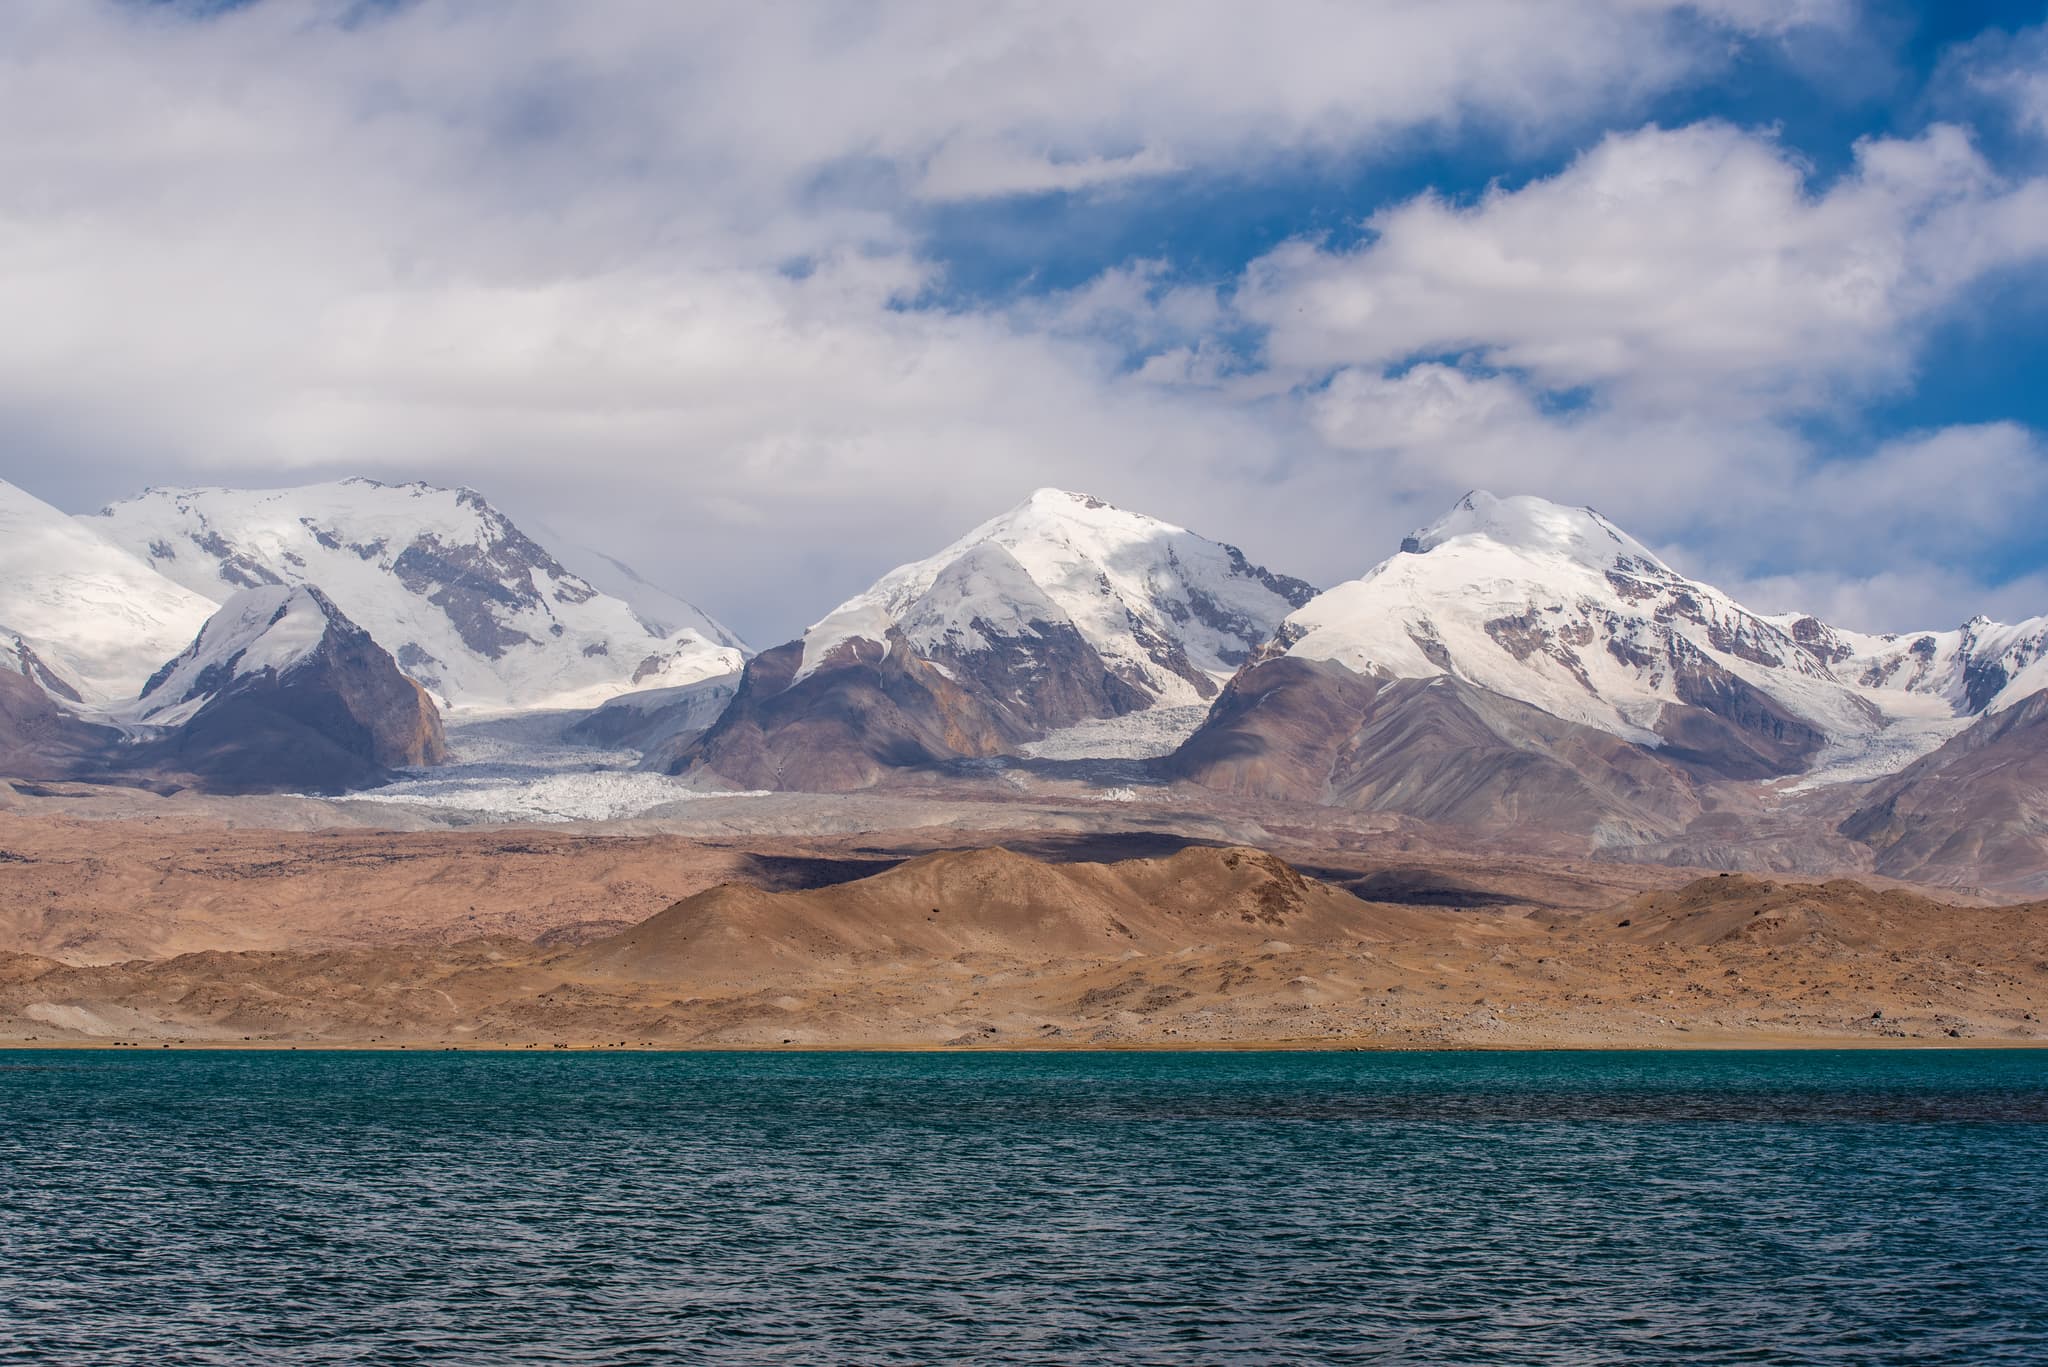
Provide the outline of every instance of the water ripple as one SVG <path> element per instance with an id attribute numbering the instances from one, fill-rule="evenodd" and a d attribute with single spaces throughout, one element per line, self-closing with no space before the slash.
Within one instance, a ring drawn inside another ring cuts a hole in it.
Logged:
<path id="1" fill-rule="evenodd" d="M 2048 1058 L 2037 1054 L 1019 1055 L 522 1055 L 105 1053 L 0 1058 L 0 1363 L 160 1364 L 335 1363 L 2039 1363 L 2048 1345 Z"/>

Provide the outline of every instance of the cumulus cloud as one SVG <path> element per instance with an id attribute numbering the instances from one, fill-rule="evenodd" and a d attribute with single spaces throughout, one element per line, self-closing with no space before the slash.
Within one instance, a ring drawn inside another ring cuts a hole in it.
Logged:
<path id="1" fill-rule="evenodd" d="M 1979 38 L 1952 54 L 1945 64 L 1944 83 L 1952 88 L 1960 87 L 2004 104 L 2018 124 L 2038 135 L 2048 135 L 2048 23 L 2014 33 L 1995 32 Z"/>
<path id="2" fill-rule="evenodd" d="M 1926 324 L 1986 276 L 2048 254 L 2048 183 L 2000 176 L 1961 129 L 1938 124 L 1917 137 L 1864 141 L 1847 173 L 1818 188 L 1805 164 L 1769 136 L 1715 122 L 1610 134 L 1555 175 L 1460 206 L 1428 194 L 1378 212 L 1359 246 L 1339 250 L 1300 240 L 1250 266 L 1234 305 L 1265 329 L 1266 358 L 1276 372 L 1296 376 L 1307 418 L 1324 443 L 1357 459 L 1361 476 L 1410 498 L 1474 485 L 1594 503 L 1685 563 L 1705 563 L 1724 578 L 1788 589 L 1805 582 L 1868 628 L 1912 625 L 1911 611 L 1991 597 L 1983 566 L 2048 509 L 2048 457 L 2035 433 L 1998 422 L 1912 435 L 1859 451 L 1816 440 L 1802 420 L 1854 411 L 1857 397 L 1909 384 Z M 1946 555 L 1967 568 L 1923 576 L 1919 592 L 1895 592 L 1901 565 Z M 1827 566 L 1820 576 L 1787 575 L 1799 567 Z"/>
<path id="3" fill-rule="evenodd" d="M 1347 251 L 1294 242 L 1252 265 L 1239 306 L 1266 327 L 1273 364 L 1299 370 L 1398 362 L 1416 354 L 1467 353 L 1558 391 L 1595 385 L 1639 403 L 1675 406 L 1742 400 L 1763 408 L 1819 403 L 1841 382 L 1896 382 L 1912 362 L 1912 338 L 1903 328 L 1985 271 L 2048 251 L 2048 185 L 2003 185 L 1961 130 L 1940 125 L 1918 138 L 1873 140 L 1857 147 L 1855 170 L 1822 193 L 1810 193 L 1804 166 L 1775 142 L 1723 123 L 1609 135 L 1556 176 L 1513 190 L 1497 188 L 1467 207 L 1428 194 L 1374 215 L 1366 243 Z"/>
<path id="4" fill-rule="evenodd" d="M 149 479 L 265 482 L 357 472 L 466 481 L 665 577 L 764 641 L 1041 482 L 1074 485 L 1236 540 L 1282 569 L 1327 581 L 1360 571 L 1467 481 L 1597 502 L 1659 534 L 1729 537 L 1683 509 L 1738 477 L 1791 490 L 1817 463 L 1776 416 L 1841 384 L 1892 383 L 1911 365 L 1911 319 L 1962 281 L 2032 251 L 2043 215 L 2035 187 L 2007 183 L 1955 129 L 1870 144 L 1842 183 L 1822 187 L 1770 140 L 1717 125 L 1594 137 L 1657 93 L 1713 76 L 1742 45 L 1855 23 L 1848 3 L 1642 0 L 1278 0 L 1274 3 L 675 5 L 649 0 L 457 0 L 380 8 L 339 0 L 265 0 L 234 7 L 12 0 L 0 21 L 0 473 L 81 507 Z M 1563 174 L 1462 207 L 1426 198 L 1387 211 L 1359 253 L 1293 245 L 1233 289 L 1181 278 L 1172 262 L 1119 263 L 1079 290 L 976 308 L 954 303 L 919 222 L 936 201 L 1141 193 L 1164 177 L 1253 175 L 1271 157 L 1357 159 L 1426 131 L 1475 129 L 1553 152 L 1596 140 Z"/>

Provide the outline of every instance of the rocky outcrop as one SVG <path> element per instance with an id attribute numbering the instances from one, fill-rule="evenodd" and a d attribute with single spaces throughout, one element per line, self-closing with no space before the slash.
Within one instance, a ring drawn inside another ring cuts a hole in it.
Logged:
<path id="1" fill-rule="evenodd" d="M 655 762 L 647 767 L 662 768 L 717 720 L 736 694 L 741 675 L 735 672 L 679 687 L 644 690 L 615 697 L 569 725 L 563 738 L 578 744 L 611 749 L 638 750 Z"/>
<path id="2" fill-rule="evenodd" d="M 426 690 L 400 672 L 393 658 L 317 589 L 273 586 L 247 590 L 229 599 L 185 653 L 158 672 L 131 711 L 132 721 L 149 735 L 127 760 L 127 767 L 181 774 L 213 792 L 299 791 L 334 792 L 378 786 L 400 769 L 436 765 L 448 758 L 441 720 Z"/>

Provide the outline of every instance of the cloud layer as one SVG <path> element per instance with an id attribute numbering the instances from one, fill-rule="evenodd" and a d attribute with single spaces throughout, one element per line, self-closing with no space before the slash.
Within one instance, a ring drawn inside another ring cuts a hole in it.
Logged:
<path id="1" fill-rule="evenodd" d="M 1894 435 L 1848 467 L 1806 427 L 1913 381 L 1923 323 L 1991 273 L 2035 261 L 2048 208 L 2041 182 L 1995 167 L 1960 126 L 1865 141 L 1846 174 L 1825 183 L 1771 133 L 1715 121 L 1645 126 L 1651 104 L 1788 37 L 1854 30 L 1849 3 L 1389 0 L 1384 3 L 737 6 L 465 0 L 389 7 L 269 0 L 207 15 L 182 7 L 17 0 L 0 17 L 0 474 L 75 506 L 171 480 L 268 483 L 354 472 L 466 481 L 639 563 L 763 640 L 787 633 L 865 581 L 1046 482 L 1079 487 L 1240 541 L 1281 568 L 1327 581 L 1357 573 L 1469 483 L 1591 501 L 1729 573 L 1818 592 L 1949 554 L 1962 535 L 2012 536 L 2015 511 L 2039 506 L 2037 439 L 2015 426 Z M 945 249 L 920 227 L 931 204 L 1047 195 L 1142 196 L 1177 178 L 1258 178 L 1270 162 L 1338 167 L 1463 136 L 1555 168 L 1464 202 L 1432 195 L 1359 208 L 1361 243 L 1291 242 L 1225 279 L 1186 279 L 1172 258 L 1112 262 L 1084 289 L 963 305 L 947 292 Z M 1914 610 L 1953 613 L 1990 586 L 1967 568 Z M 1851 554 L 1873 519 L 1910 542 L 1878 570 Z M 1944 470 L 2006 480 L 2007 497 L 1972 500 Z M 1899 511 L 1933 508 L 1945 531 L 1917 535 Z M 1907 625 L 1874 600 L 1862 625 Z"/>

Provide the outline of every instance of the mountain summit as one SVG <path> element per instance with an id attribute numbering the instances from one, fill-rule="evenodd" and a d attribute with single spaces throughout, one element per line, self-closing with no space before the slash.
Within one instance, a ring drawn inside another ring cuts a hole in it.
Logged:
<path id="1" fill-rule="evenodd" d="M 1312 587 L 1253 565 L 1238 550 L 1155 518 L 1120 509 L 1085 494 L 1044 487 L 1004 514 L 981 525 L 926 559 L 897 568 L 813 626 L 804 636 L 806 673 L 851 639 L 883 640 L 892 625 L 926 656 L 963 662 L 1009 644 L 1072 631 L 1128 695 L 1118 711 L 1206 701 L 1269 636 L 1281 616 L 1311 599 Z"/>
<path id="2" fill-rule="evenodd" d="M 1361 578 L 1331 589 L 1288 616 L 1261 662 L 1240 675 L 1170 766 L 1181 775 L 1235 792 L 1394 810 L 1455 822 L 1572 827 L 1623 844 L 1679 829 L 1700 813 L 1700 783 L 1797 777 L 1804 783 L 1866 778 L 1895 770 L 1954 735 L 1973 715 L 2010 706 L 2048 683 L 2048 618 L 2006 628 L 1978 621 L 1955 632 L 1875 636 L 1841 631 L 1807 615 L 1765 616 L 1678 572 L 1598 512 L 1528 497 L 1500 498 L 1476 490 Z"/>
<path id="3" fill-rule="evenodd" d="M 241 589 L 270 585 L 315 585 L 394 656 L 400 668 L 454 706 L 489 709 L 590 707 L 629 689 L 685 684 L 738 670 L 744 655 L 739 640 L 705 614 L 669 598 L 657 620 L 571 571 L 473 490 L 352 480 L 282 490 L 154 489 L 81 520 L 195 593 L 219 600 Z"/>
<path id="4" fill-rule="evenodd" d="M 1292 657 L 1336 663 L 1355 673 L 1414 679 L 1448 675 L 1571 721 L 1746 775 L 1895 766 L 1903 749 L 1926 749 L 1953 732 L 1956 718 L 1993 703 L 1988 660 L 1976 665 L 1976 700 L 1959 676 L 1983 650 L 1938 637 L 1866 636 L 1837 630 L 1811 617 L 1763 615 L 1671 568 L 1639 542 L 1592 509 L 1473 492 L 1360 579 L 1335 587 L 1287 618 L 1278 638 Z M 1976 640 L 2005 649 L 2013 673 L 2030 651 L 2002 632 L 1966 627 Z M 2038 642 L 2046 622 L 2021 633 Z"/>
<path id="5" fill-rule="evenodd" d="M 1157 519 L 1119 509 L 1085 494 L 1043 489 L 927 558 L 898 568 L 823 618 L 801 637 L 756 659 L 726 714 L 675 762 L 677 768 L 706 767 L 746 786 L 850 788 L 870 785 L 888 772 L 953 758 L 1000 754 L 1064 728 L 1167 706 L 1200 707 L 1267 640 L 1285 615 L 1313 597 L 1310 586 L 1252 564 L 1237 550 Z"/>

